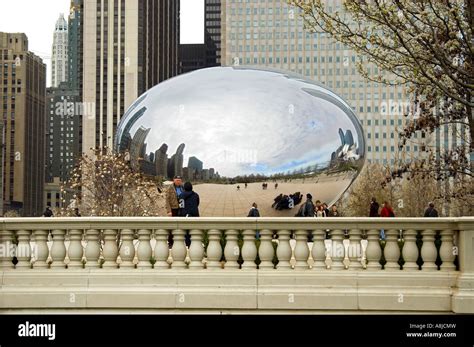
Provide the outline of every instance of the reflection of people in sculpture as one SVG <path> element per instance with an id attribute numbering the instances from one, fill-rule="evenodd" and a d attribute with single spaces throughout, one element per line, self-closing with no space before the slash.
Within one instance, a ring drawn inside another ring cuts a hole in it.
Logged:
<path id="1" fill-rule="evenodd" d="M 275 189 L 278 189 L 278 183 L 275 183 L 274 187 L 275 185 Z"/>
<path id="2" fill-rule="evenodd" d="M 282 200 L 283 196 L 283 194 L 279 194 L 274 200 L 274 203 L 272 204 L 272 208 L 275 208 L 278 203 Z"/>
<path id="3" fill-rule="evenodd" d="M 316 208 L 315 215 L 317 217 L 327 217 L 326 212 L 326 211 L 323 206 L 324 205 L 320 205 Z"/>
<path id="4" fill-rule="evenodd" d="M 341 215 L 337 209 L 337 206 L 336 205 L 332 205 L 331 209 L 329 213 L 329 217 L 340 217 Z"/>
<path id="5" fill-rule="evenodd" d="M 296 193 L 288 195 L 279 194 L 274 200 L 274 202 L 271 207 L 277 210 L 292 209 L 301 202 L 302 198 L 302 194 L 300 192 L 296 192 Z"/>
<path id="6" fill-rule="evenodd" d="M 245 188 L 247 188 L 248 184 L 246 182 L 245 184 Z"/>
<path id="7" fill-rule="evenodd" d="M 325 213 L 325 217 L 328 217 L 330 212 L 328 206 L 328 204 L 324 202 L 323 204 L 323 208 Z"/>
<path id="8" fill-rule="evenodd" d="M 308 193 L 307 196 L 306 194 L 307 199 L 304 205 L 301 206 L 299 214 L 302 217 L 314 217 L 315 213 L 314 215 L 315 208 L 312 199 L 312 195 Z"/>

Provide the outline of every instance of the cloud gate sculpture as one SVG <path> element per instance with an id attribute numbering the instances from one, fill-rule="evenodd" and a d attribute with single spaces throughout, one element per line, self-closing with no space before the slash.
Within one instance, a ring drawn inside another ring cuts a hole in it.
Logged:
<path id="1" fill-rule="evenodd" d="M 253 202 L 258 203 L 262 216 L 291 216 L 295 214 L 302 195 L 311 193 L 314 201 L 333 203 L 345 192 L 362 168 L 365 160 L 365 142 L 362 128 L 356 116 L 345 101 L 328 89 L 300 76 L 278 71 L 238 67 L 219 67 L 199 70 L 167 80 L 154 87 L 138 98 L 125 113 L 118 127 L 115 142 L 115 150 L 127 153 L 132 167 L 151 176 L 160 176 L 164 181 L 178 175 L 193 183 L 201 198 L 201 216 L 245 216 Z"/>

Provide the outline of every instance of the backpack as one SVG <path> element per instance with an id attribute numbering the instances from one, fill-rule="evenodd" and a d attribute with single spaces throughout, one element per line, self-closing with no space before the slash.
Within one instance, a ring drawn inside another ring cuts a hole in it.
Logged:
<path id="1" fill-rule="evenodd" d="M 389 217 L 395 217 L 393 210 L 389 210 Z"/>

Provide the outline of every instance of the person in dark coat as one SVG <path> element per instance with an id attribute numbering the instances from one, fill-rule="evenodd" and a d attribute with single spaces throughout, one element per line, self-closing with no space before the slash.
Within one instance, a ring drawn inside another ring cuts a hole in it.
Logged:
<path id="1" fill-rule="evenodd" d="M 190 182 L 186 182 L 183 187 L 183 191 L 179 196 L 179 200 L 183 202 L 184 207 L 180 209 L 179 216 L 184 217 L 199 217 L 199 207 L 200 199 L 198 194 L 193 191 L 193 187 Z M 190 247 L 191 242 L 191 238 L 188 230 L 185 236 L 185 243 L 187 247 Z"/>
<path id="2" fill-rule="evenodd" d="M 248 217 L 260 217 L 260 215 L 257 204 L 254 202 L 252 205 L 252 207 L 249 212 L 248 215 Z"/>
<path id="3" fill-rule="evenodd" d="M 370 207 L 369 217 L 379 217 L 379 206 L 378 202 L 377 202 L 375 197 L 374 196 L 371 200 Z"/>
<path id="4" fill-rule="evenodd" d="M 184 208 L 182 208 L 180 212 L 180 216 L 189 217 L 199 217 L 199 207 L 200 199 L 197 193 L 193 191 L 193 187 L 190 182 L 186 182 L 183 187 L 184 191 L 180 194 L 179 199 L 182 199 L 184 203 Z"/>
<path id="5" fill-rule="evenodd" d="M 283 194 L 282 193 L 280 194 L 274 199 L 274 203 L 272 204 L 272 208 L 275 208 L 278 204 L 283 198 Z"/>
<path id="6" fill-rule="evenodd" d="M 435 209 L 434 204 L 433 202 L 430 202 L 427 209 L 425 210 L 424 217 L 439 217 L 438 211 Z"/>
<path id="7" fill-rule="evenodd" d="M 323 208 L 325 216 L 325 217 L 329 217 L 330 213 L 328 206 L 328 204 L 327 203 L 323 203 Z"/>
<path id="8" fill-rule="evenodd" d="M 47 206 L 43 214 L 44 217 L 53 217 L 53 213 L 49 206 Z"/>
<path id="9" fill-rule="evenodd" d="M 302 210 L 303 217 L 314 217 L 315 215 L 315 208 L 314 204 L 312 200 L 312 195 L 308 193 L 307 196 L 306 194 L 307 199 Z"/>

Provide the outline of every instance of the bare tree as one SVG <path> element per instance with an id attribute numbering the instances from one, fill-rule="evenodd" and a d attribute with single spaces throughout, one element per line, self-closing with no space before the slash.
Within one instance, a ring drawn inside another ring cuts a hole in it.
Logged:
<path id="1" fill-rule="evenodd" d="M 422 176 L 418 175 L 413 178 L 409 177 L 391 178 L 391 172 L 389 167 L 384 166 L 377 164 L 368 164 L 364 169 L 351 187 L 345 201 L 340 202 L 344 206 L 345 216 L 368 216 L 369 212 L 370 201 L 372 197 L 376 198 L 381 206 L 384 201 L 388 201 L 394 209 L 395 215 L 401 217 L 419 217 L 424 215 L 424 212 L 429 202 L 435 202 L 441 214 L 441 209 L 445 200 L 440 182 L 431 175 Z M 454 208 L 463 202 L 457 198 L 450 199 L 450 207 Z"/>
<path id="2" fill-rule="evenodd" d="M 71 177 L 61 188 L 62 202 L 63 206 L 60 211 L 60 215 L 74 215 L 77 207 L 82 215 L 97 216 L 154 216 L 165 215 L 164 204 L 164 197 L 159 188 L 159 184 L 141 173 L 133 171 L 124 154 L 117 154 L 108 149 L 96 150 L 93 157 L 84 154 L 72 172 Z"/>
<path id="3" fill-rule="evenodd" d="M 407 121 L 404 129 L 399 132 L 399 150 L 401 151 L 417 133 L 427 138 L 438 129 L 447 125 L 456 131 L 459 141 L 448 149 L 432 146 L 428 143 L 420 143 L 427 156 L 423 159 L 397 163 L 397 168 L 392 170 L 394 180 L 401 174 L 413 177 L 419 174 L 435 173 L 435 180 L 456 180 L 460 177 L 473 177 L 473 164 L 470 160 L 474 155 L 474 40 L 473 36 L 474 0 L 344 0 L 341 10 L 328 0 L 288 0 L 290 4 L 300 9 L 307 30 L 313 32 L 323 32 L 357 53 L 359 58 L 357 65 L 360 74 L 368 80 L 389 85 L 404 86 L 411 99 L 412 107 L 406 110 Z M 373 75 L 373 66 L 379 67 L 379 74 Z M 458 191 L 452 188 L 451 193 Z"/>

